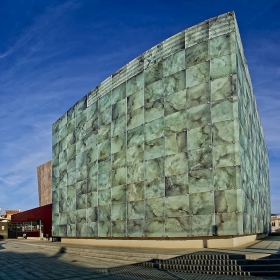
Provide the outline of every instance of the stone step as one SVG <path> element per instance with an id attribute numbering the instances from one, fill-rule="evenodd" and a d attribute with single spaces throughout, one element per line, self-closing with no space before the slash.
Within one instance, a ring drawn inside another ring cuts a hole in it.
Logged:
<path id="1" fill-rule="evenodd" d="M 236 271 L 219 271 L 197 270 L 191 270 L 193 271 L 185 270 L 179 270 L 173 269 L 175 270 L 169 270 L 167 271 L 176 272 L 192 273 L 199 274 L 203 274 L 220 275 L 225 275 L 238 276 L 236 275 L 243 276 L 251 276 L 250 272 Z"/>
<path id="2" fill-rule="evenodd" d="M 271 259 L 260 259 L 252 260 L 248 259 L 244 260 L 236 260 L 236 264 L 243 266 L 244 265 L 251 265 L 249 264 L 256 265 L 265 265 L 274 264 L 278 264 L 280 268 L 280 259 L 274 258 Z"/>
<path id="3" fill-rule="evenodd" d="M 206 259 L 198 260 L 188 259 L 172 258 L 174 259 L 158 260 L 154 260 L 155 263 L 163 264 L 167 264 L 192 265 L 242 265 L 264 265 L 266 266 L 270 264 L 279 264 L 280 266 L 280 259 L 259 259 L 255 260 L 245 259 L 232 260 L 234 259 L 224 260 L 204 260 Z"/>
<path id="4" fill-rule="evenodd" d="M 126 265 L 130 265 L 139 263 L 138 261 L 128 260 L 121 259 L 115 258 L 101 258 L 97 256 L 84 255 L 80 255 L 81 257 L 94 260 L 103 261 L 109 261 L 113 263 L 121 264 Z"/>
<path id="5" fill-rule="evenodd" d="M 256 265 L 249 264 L 251 265 L 242 265 L 241 267 L 243 271 L 252 271 L 250 272 L 257 271 L 278 271 L 280 276 L 280 265 L 278 264 L 270 264 L 262 265 L 254 264 Z"/>
<path id="6" fill-rule="evenodd" d="M 165 264 L 161 264 L 153 263 L 145 262 L 147 263 L 138 264 L 141 266 L 159 268 L 157 269 L 172 270 L 178 270 L 183 271 L 181 270 L 188 271 L 217 271 L 221 272 L 224 271 L 242 271 L 241 267 L 240 266 L 232 265 L 223 266 L 225 265 L 217 265 L 213 266 L 209 265 L 183 265 Z"/>
<path id="7" fill-rule="evenodd" d="M 254 271 L 250 272 L 250 275 L 253 276 L 276 276 L 280 277 L 280 271 L 268 271 L 270 270 L 264 271 L 260 270 L 258 271 Z M 277 279 L 279 279 L 278 277 Z"/>
<path id="8" fill-rule="evenodd" d="M 136 256 L 132 256 L 126 255 L 128 256 L 122 255 L 114 255 L 102 254 L 94 252 L 79 252 L 79 255 L 82 256 L 94 258 L 112 260 L 123 260 L 133 262 L 141 262 L 150 260 L 149 258 Z M 71 254 L 71 252 L 67 252 L 67 251 L 65 252 Z M 75 252 L 74 254 L 76 254 Z"/>
<path id="9" fill-rule="evenodd" d="M 203 259 L 199 260 L 195 259 L 183 259 L 173 258 L 175 259 L 160 260 L 156 260 L 153 262 L 160 264 L 170 264 L 189 265 L 237 265 L 237 260 L 228 260 L 230 259 L 224 260 L 215 260 Z"/>
<path id="10" fill-rule="evenodd" d="M 57 252 L 75 254 L 81 255 L 96 256 L 96 257 L 113 259 L 117 258 L 126 260 L 127 259 L 136 261 L 137 260 L 140 262 L 150 260 L 159 257 L 159 255 L 157 254 L 137 253 L 125 252 L 101 250 L 94 248 L 80 248 L 70 247 L 62 246 L 64 247 L 50 246 L 37 245 L 30 244 L 30 245 L 38 248 Z M 174 257 L 178 255 L 176 255 L 166 256 L 165 254 L 165 258 L 170 257 Z"/>
<path id="11" fill-rule="evenodd" d="M 69 247 L 71 248 L 63 247 L 51 246 L 33 245 L 32 243 L 32 246 L 42 249 L 47 249 L 45 250 L 53 251 L 59 253 L 66 253 L 74 255 L 79 255 L 82 257 L 89 258 L 97 260 L 105 260 L 123 264 L 132 264 L 146 261 L 150 261 L 154 257 L 159 255 L 155 255 L 136 253 L 131 253 L 112 251 L 107 251 L 82 248 L 84 249 Z"/>
<path id="12" fill-rule="evenodd" d="M 143 257 L 151 259 L 156 258 L 160 255 L 156 254 L 140 253 L 133 252 L 119 251 L 105 250 L 94 248 L 82 248 L 76 247 L 78 248 L 62 246 L 65 248 L 65 252 L 70 252 L 74 253 L 81 252 L 93 252 L 97 254 L 111 255 L 114 256 L 126 256 Z M 171 258 L 179 256 L 177 255 L 170 255 Z"/>
<path id="13" fill-rule="evenodd" d="M 240 259 L 244 259 L 247 257 L 243 254 L 189 254 L 185 255 L 179 256 L 176 258 L 182 260 L 180 259 L 203 260 L 226 260 L 235 259 L 233 260 Z"/>
<path id="14" fill-rule="evenodd" d="M 279 259 L 271 258 L 272 259 L 255 260 L 244 260 L 242 259 L 236 260 L 188 260 L 172 259 L 163 261 L 161 260 L 155 260 L 152 262 L 147 262 L 139 264 L 139 265 L 147 267 L 151 267 L 164 270 L 175 270 L 180 272 L 197 273 L 205 273 L 203 271 L 207 271 L 210 273 L 233 273 L 229 275 L 244 275 L 265 276 L 280 276 L 280 264 Z M 220 262 L 220 265 L 211 265 L 214 263 L 216 264 Z M 236 272 L 242 272 L 242 274 L 236 274 Z"/>
<path id="15" fill-rule="evenodd" d="M 265 258 L 274 259 L 280 259 L 280 254 L 272 254 L 268 256 Z"/>

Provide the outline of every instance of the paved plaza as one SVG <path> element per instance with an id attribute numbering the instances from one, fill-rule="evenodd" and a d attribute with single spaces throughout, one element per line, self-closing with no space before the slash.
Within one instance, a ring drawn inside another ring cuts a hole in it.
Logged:
<path id="1" fill-rule="evenodd" d="M 1 264 L 0 275 L 0 279 L 84 279 L 107 279 L 114 280 L 129 279 L 138 280 L 147 279 L 180 280 L 184 279 L 189 280 L 235 279 L 233 280 L 276 279 L 280 279 L 279 277 L 263 278 L 244 276 L 205 275 L 199 274 L 191 274 L 179 272 L 165 271 L 133 265 L 133 261 L 123 261 L 116 259 L 115 261 L 109 258 L 98 259 L 85 257 L 73 250 L 83 250 L 90 246 L 67 245 L 56 242 L 25 240 L 20 239 L 16 240 L 0 240 L 0 258 Z M 249 258 L 259 258 L 267 255 L 280 253 L 280 238 L 278 237 L 270 237 L 262 241 L 258 241 L 248 245 L 247 247 L 240 247 L 228 250 L 214 250 L 219 252 L 245 254 Z M 143 254 L 160 254 L 170 256 L 195 252 L 195 250 L 189 250 L 185 249 L 179 250 L 172 250 L 127 249 L 121 248 L 122 253 L 134 251 Z M 103 250 L 104 248 L 95 247 L 90 249 L 98 251 Z M 66 245 L 68 250 L 73 249 L 71 253 L 65 253 L 65 247 Z M 117 248 L 105 248 L 108 250 L 117 250 Z M 206 253 L 212 250 L 205 249 Z"/>

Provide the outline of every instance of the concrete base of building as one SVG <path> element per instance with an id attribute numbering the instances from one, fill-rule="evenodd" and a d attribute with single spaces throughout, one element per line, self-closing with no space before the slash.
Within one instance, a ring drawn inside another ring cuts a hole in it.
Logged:
<path id="1" fill-rule="evenodd" d="M 151 240 L 145 239 L 111 239 L 77 238 L 61 238 L 61 243 L 70 244 L 90 245 L 94 246 L 117 247 L 140 248 L 147 248 L 176 249 L 174 248 L 180 249 L 195 248 L 199 249 L 204 248 L 231 248 L 243 245 L 263 238 L 269 235 L 267 234 L 255 234 L 253 235 L 236 236 L 208 237 L 193 238 L 183 239 L 155 239 Z"/>
<path id="2" fill-rule="evenodd" d="M 27 239 L 32 240 L 42 240 L 42 238 L 38 237 L 28 237 L 27 235 Z M 22 237 L 17 237 L 17 239 L 25 239 Z"/>
<path id="3" fill-rule="evenodd" d="M 256 234 L 254 235 L 234 236 L 226 238 L 223 237 L 219 238 L 208 239 L 207 242 L 207 248 L 231 248 L 236 247 L 264 238 L 268 236 L 268 234 Z"/>

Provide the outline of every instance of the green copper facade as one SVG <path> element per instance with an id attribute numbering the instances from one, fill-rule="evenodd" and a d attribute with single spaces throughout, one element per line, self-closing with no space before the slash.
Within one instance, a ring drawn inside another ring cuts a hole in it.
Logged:
<path id="1" fill-rule="evenodd" d="M 270 200 L 268 154 L 251 82 L 236 22 L 234 13 L 227 13 L 187 29 L 164 41 L 133 60 L 103 82 L 67 111 L 53 126 L 53 235 L 64 237 L 182 237 L 222 235 L 239 235 L 261 233 L 269 231 L 270 211 Z"/>

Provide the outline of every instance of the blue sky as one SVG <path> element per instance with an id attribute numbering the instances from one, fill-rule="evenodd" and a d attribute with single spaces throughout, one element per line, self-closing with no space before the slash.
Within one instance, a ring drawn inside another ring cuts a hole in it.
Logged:
<path id="1" fill-rule="evenodd" d="M 21 0 L 16 1 L 1 1 L 0 6 L 0 185 L 0 204 L 2 208 L 27 210 L 38 206 L 37 178 L 36 167 L 51 159 L 51 125 L 71 106 L 106 78 L 131 60 L 158 43 L 180 31 L 210 18 L 229 11 L 235 11 L 250 72 L 268 147 L 270 158 L 272 212 L 280 214 L 280 128 L 280 100 L 279 96 L 280 84 L 280 0 L 175 0 L 171 1 L 159 0 L 117 0 L 55 0 Z"/>

